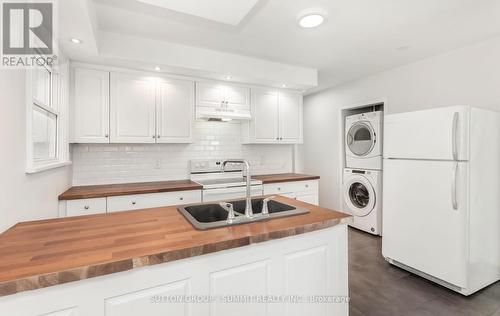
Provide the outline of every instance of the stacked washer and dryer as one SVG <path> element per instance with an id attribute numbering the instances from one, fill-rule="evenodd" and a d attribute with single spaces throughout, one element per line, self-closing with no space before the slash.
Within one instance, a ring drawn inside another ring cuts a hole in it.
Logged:
<path id="1" fill-rule="evenodd" d="M 347 116 L 345 120 L 345 165 L 343 181 L 344 210 L 354 216 L 353 222 L 351 226 L 375 235 L 382 235 L 382 145 L 383 111 L 370 112 Z"/>

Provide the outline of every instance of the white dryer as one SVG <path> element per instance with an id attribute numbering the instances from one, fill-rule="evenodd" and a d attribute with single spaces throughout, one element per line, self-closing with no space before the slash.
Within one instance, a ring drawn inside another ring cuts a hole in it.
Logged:
<path id="1" fill-rule="evenodd" d="M 344 205 L 344 211 L 352 215 L 354 219 L 351 226 L 375 235 L 382 235 L 382 172 L 373 170 L 344 169 L 343 187 Z"/>
<path id="2" fill-rule="evenodd" d="M 346 117 L 345 128 L 345 142 L 346 164 L 346 168 L 355 168 L 375 170 L 382 170 L 382 129 L 383 111 L 376 111 L 348 116 Z"/>

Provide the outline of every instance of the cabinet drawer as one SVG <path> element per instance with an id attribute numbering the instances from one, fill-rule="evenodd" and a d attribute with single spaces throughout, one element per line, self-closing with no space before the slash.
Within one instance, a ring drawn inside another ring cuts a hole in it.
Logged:
<path id="1" fill-rule="evenodd" d="M 317 193 L 318 189 L 318 180 L 313 180 L 311 181 L 285 182 L 283 183 L 268 184 L 264 185 L 264 195 L 273 194 L 284 194 L 293 193 L 306 192 Z"/>
<path id="2" fill-rule="evenodd" d="M 123 211 L 158 207 L 174 205 L 188 204 L 201 202 L 201 190 L 192 190 L 190 191 L 184 191 L 170 192 L 146 194 L 131 195 L 108 197 L 107 202 L 107 211 L 110 212 Z"/>
<path id="3" fill-rule="evenodd" d="M 70 200 L 66 201 L 66 216 L 73 216 L 88 215 L 93 214 L 106 213 L 106 198 L 93 198 L 95 199 L 90 199 Z"/>

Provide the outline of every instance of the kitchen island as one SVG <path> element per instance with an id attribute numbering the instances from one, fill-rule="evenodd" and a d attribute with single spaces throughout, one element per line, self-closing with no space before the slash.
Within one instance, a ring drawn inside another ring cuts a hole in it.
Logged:
<path id="1" fill-rule="evenodd" d="M 173 206 L 151 209 L 20 223 L 0 235 L 0 315 L 89 315 L 93 316 L 108 315 L 297 315 L 347 315 L 347 215 L 284 197 L 279 197 L 275 200 L 310 210 L 307 214 L 203 231 L 195 230 Z"/>

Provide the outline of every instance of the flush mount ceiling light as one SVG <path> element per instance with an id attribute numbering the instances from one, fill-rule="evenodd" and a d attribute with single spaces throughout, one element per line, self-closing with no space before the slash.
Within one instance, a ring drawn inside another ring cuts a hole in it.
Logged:
<path id="1" fill-rule="evenodd" d="M 158 66 L 157 66 L 153 69 L 156 71 L 160 71 L 162 69 Z"/>
<path id="2" fill-rule="evenodd" d="M 76 38 L 71 38 L 71 42 L 75 44 L 81 44 L 82 42 L 80 39 Z"/>
<path id="3" fill-rule="evenodd" d="M 232 78 L 232 76 L 228 75 L 224 78 L 227 80 L 231 80 Z"/>
<path id="4" fill-rule="evenodd" d="M 312 28 L 317 27 L 323 23 L 325 19 L 325 15 L 323 13 L 315 12 L 310 12 L 303 14 L 299 15 L 298 22 L 299 26 L 303 28 Z"/>
<path id="5" fill-rule="evenodd" d="M 282 84 L 282 87 L 285 88 L 288 86 L 286 84 Z"/>

